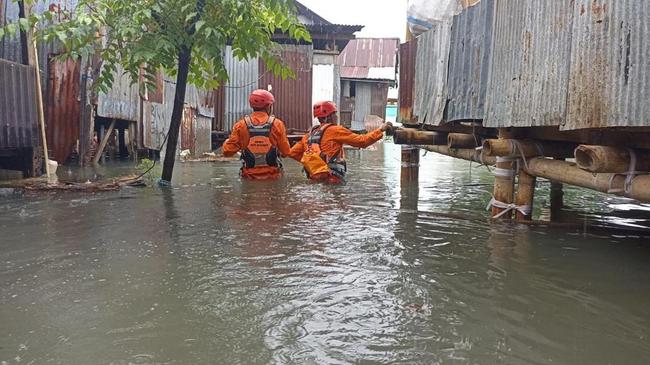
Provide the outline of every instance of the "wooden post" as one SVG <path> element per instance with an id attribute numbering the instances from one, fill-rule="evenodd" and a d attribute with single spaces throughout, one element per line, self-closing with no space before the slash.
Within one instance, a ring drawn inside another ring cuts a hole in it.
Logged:
<path id="1" fill-rule="evenodd" d="M 512 204 L 514 195 L 514 171 L 515 163 L 509 160 L 505 160 L 502 158 L 497 158 L 496 167 L 494 171 L 495 175 L 495 180 L 493 194 L 494 199 L 498 202 L 505 204 Z M 493 205 L 491 209 L 492 218 L 497 217 L 507 220 L 512 219 L 512 212 L 506 212 L 507 208 L 499 207 Z M 508 139 L 513 137 L 513 133 L 503 128 L 499 128 L 499 140 L 504 139 Z"/>
<path id="2" fill-rule="evenodd" d="M 564 207 L 563 198 L 564 194 L 563 189 L 563 184 L 555 181 L 551 181 L 550 194 L 550 217 L 552 222 L 558 222 L 561 214 L 562 208 Z"/>
<path id="3" fill-rule="evenodd" d="M 103 129 L 105 128 L 102 126 L 100 127 L 101 133 L 103 137 L 99 146 L 97 150 L 97 152 L 93 160 L 93 164 L 97 164 L 98 163 L 100 158 L 102 158 L 102 162 L 104 162 L 103 155 L 103 151 L 107 144 L 111 136 L 115 126 L 116 122 L 113 118 L 109 127 L 108 131 L 104 133 Z"/>
<path id="4" fill-rule="evenodd" d="M 126 135 L 125 128 L 119 128 L 118 131 L 118 154 L 120 159 L 122 159 L 126 157 L 128 153 L 126 143 Z"/>
<path id="5" fill-rule="evenodd" d="M 37 46 L 35 37 L 31 36 L 32 31 L 27 35 L 31 40 L 31 45 L 33 60 L 29 60 L 35 68 L 36 98 L 39 124 L 40 128 L 44 157 L 46 175 L 49 183 L 54 183 L 54 178 L 51 174 L 49 162 L 49 156 L 47 144 L 46 133 L 42 88 L 41 85 L 40 70 Z"/>
<path id="6" fill-rule="evenodd" d="M 524 213 L 519 210 L 516 211 L 516 221 L 528 221 L 532 220 L 532 215 L 534 195 L 536 184 L 536 177 L 532 176 L 522 169 L 518 174 L 518 180 L 517 193 L 515 203 L 518 207 L 529 207 L 528 213 Z"/>
<path id="7" fill-rule="evenodd" d="M 418 147 L 403 145 L 401 155 L 401 178 L 403 182 L 412 181 L 417 181 L 419 176 L 419 162 L 420 156 Z"/>

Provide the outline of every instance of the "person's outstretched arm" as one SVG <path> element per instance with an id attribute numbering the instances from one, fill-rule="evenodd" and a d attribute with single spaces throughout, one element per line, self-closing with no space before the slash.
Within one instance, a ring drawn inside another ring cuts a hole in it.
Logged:
<path id="1" fill-rule="evenodd" d="M 339 143 L 359 148 L 365 148 L 375 143 L 383 138 L 383 132 L 393 127 L 388 122 L 380 128 L 366 134 L 357 134 L 342 126 L 335 126 L 329 129 L 333 129 L 325 133 L 332 133 L 330 138 Z"/>
<path id="2" fill-rule="evenodd" d="M 305 136 L 297 143 L 292 147 L 288 156 L 289 157 L 299 162 L 300 162 L 304 153 L 306 148 L 307 136 Z"/>

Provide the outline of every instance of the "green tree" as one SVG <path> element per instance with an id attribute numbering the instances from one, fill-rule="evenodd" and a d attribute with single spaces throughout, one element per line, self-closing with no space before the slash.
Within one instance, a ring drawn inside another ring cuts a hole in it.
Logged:
<path id="1" fill-rule="evenodd" d="M 174 103 L 162 175 L 162 182 L 171 182 L 185 95 L 187 81 L 201 88 L 212 89 L 217 87 L 228 78 L 223 62 L 223 49 L 227 44 L 232 46 L 234 55 L 240 59 L 260 57 L 275 74 L 285 78 L 294 76 L 293 71 L 284 65 L 277 57 L 277 46 L 271 39 L 276 32 L 283 32 L 296 41 L 311 41 L 308 32 L 299 22 L 295 14 L 295 6 L 292 0 L 80 0 L 76 8 L 62 15 L 49 12 L 42 14 L 34 14 L 11 27 L 5 27 L 0 33 L 13 33 L 18 26 L 24 29 L 37 26 L 36 37 L 47 42 L 57 41 L 62 44 L 64 51 L 63 57 L 99 57 L 102 63 L 101 72 L 94 81 L 94 88 L 106 92 L 111 86 L 118 64 L 130 75 L 132 80 L 139 80 L 143 76 L 142 88 L 155 88 L 156 73 L 161 69 L 177 79 Z"/>

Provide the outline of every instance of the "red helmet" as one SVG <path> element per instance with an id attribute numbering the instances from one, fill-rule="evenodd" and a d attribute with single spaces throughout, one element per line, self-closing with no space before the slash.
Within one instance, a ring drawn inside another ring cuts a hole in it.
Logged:
<path id="1" fill-rule="evenodd" d="M 336 104 L 331 101 L 322 101 L 315 104 L 314 103 L 313 109 L 313 113 L 315 117 L 319 118 L 323 118 L 337 112 L 337 108 Z"/>
<path id="2" fill-rule="evenodd" d="M 249 103 L 252 108 L 264 108 L 273 104 L 275 100 L 273 94 L 268 91 L 261 89 L 257 89 L 252 92 L 249 97 Z"/>

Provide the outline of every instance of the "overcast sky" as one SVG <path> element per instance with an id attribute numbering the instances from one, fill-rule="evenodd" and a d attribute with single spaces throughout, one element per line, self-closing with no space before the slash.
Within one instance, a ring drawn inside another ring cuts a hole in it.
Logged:
<path id="1" fill-rule="evenodd" d="M 298 1 L 329 21 L 337 24 L 364 25 L 365 27 L 362 31 L 357 33 L 357 37 L 398 37 L 403 40 L 405 36 L 406 22 L 406 6 L 407 0 L 298 0 Z"/>

